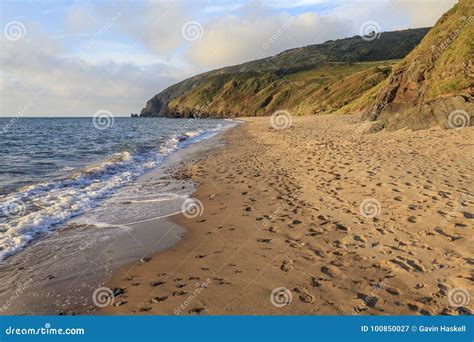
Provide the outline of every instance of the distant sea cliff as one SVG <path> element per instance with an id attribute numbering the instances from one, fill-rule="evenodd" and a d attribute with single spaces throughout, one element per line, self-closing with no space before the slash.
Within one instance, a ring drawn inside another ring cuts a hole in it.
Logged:
<path id="1" fill-rule="evenodd" d="M 380 33 L 373 32 L 368 36 L 357 36 L 289 50 L 274 56 L 207 72 L 190 78 L 169 87 L 150 99 L 140 113 L 139 117 L 204 117 L 223 118 L 270 115 L 278 110 L 287 110 L 291 115 L 360 113 L 363 118 L 373 123 L 369 130 L 374 131 L 385 129 L 393 130 L 402 128 L 421 129 L 438 125 L 445 128 L 452 126 L 449 115 L 454 111 L 459 111 L 455 121 L 463 125 L 472 125 L 474 87 L 473 82 L 473 7 L 468 0 L 460 0 L 455 6 L 441 17 L 433 28 L 422 28 Z"/>

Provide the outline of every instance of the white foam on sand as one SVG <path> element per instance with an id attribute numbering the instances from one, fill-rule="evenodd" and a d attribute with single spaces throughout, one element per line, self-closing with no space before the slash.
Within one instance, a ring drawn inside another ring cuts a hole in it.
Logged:
<path id="1" fill-rule="evenodd" d="M 205 131 L 199 130 L 171 137 L 155 150 L 142 154 L 134 154 L 128 151 L 117 153 L 100 163 L 88 166 L 81 170 L 73 173 L 67 178 L 50 182 L 46 182 L 22 188 L 15 192 L 0 198 L 0 260 L 3 260 L 26 246 L 30 241 L 41 233 L 46 232 L 71 219 L 94 208 L 112 193 L 135 179 L 141 175 L 157 167 L 173 152 L 190 144 L 198 142 L 216 135 L 224 129 L 231 127 L 219 125 L 216 129 Z M 152 199 L 156 201 L 161 199 Z"/>

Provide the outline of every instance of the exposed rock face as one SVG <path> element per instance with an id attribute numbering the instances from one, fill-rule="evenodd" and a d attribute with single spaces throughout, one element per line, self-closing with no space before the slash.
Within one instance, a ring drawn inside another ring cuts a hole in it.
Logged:
<path id="1" fill-rule="evenodd" d="M 395 67 L 387 82 L 375 96 L 375 100 L 366 112 L 364 118 L 377 122 L 373 129 L 386 129 L 391 130 L 405 128 L 416 130 L 436 126 L 447 128 L 454 128 L 460 125 L 474 125 L 474 106 L 473 102 L 474 90 L 473 78 L 474 74 L 473 61 L 474 26 L 473 0 L 460 0 L 458 4 L 443 16 L 436 25 L 425 37 L 417 48 Z M 458 124 L 453 123 L 454 118 L 458 119 Z"/>
<path id="2" fill-rule="evenodd" d="M 429 32 L 426 28 L 389 32 L 385 32 L 375 41 L 368 41 L 359 36 L 337 40 L 285 51 L 275 56 L 238 65 L 215 70 L 189 78 L 166 89 L 149 100 L 139 116 L 189 117 L 198 114 L 204 117 L 225 117 L 270 115 L 275 108 L 294 109 L 303 114 L 315 114 L 326 113 L 337 109 L 363 94 L 368 89 L 386 78 L 390 72 L 390 61 L 380 66 L 381 70 L 374 70 L 359 78 L 367 82 L 359 85 L 361 89 L 351 89 L 345 93 L 340 90 L 360 82 L 355 77 L 338 84 L 333 89 L 331 84 L 339 82 L 340 72 L 333 72 L 331 82 L 326 82 L 331 71 L 320 74 L 320 80 L 309 77 L 312 70 L 324 68 L 354 66 L 352 70 L 343 74 L 347 76 L 364 70 L 356 67 L 356 62 L 386 61 L 405 57 L 421 40 Z M 305 99 L 311 98 L 312 104 L 304 104 L 298 107 L 297 103 L 303 101 L 300 97 L 305 92 Z M 336 99 L 318 108 L 317 103 L 331 96 Z M 393 46 L 399 47 L 393 52 Z M 297 78 L 290 78 L 295 74 Z"/>
<path id="3" fill-rule="evenodd" d="M 170 100 L 179 96 L 180 96 L 197 85 L 205 74 L 189 79 L 185 80 L 170 87 L 169 87 L 160 93 L 156 95 L 151 99 L 147 102 L 145 108 L 142 109 L 140 116 L 147 117 L 168 116 L 169 112 L 167 106 Z"/>
<path id="4" fill-rule="evenodd" d="M 160 116 L 160 115 L 163 105 L 167 103 L 165 98 L 164 98 L 160 96 L 156 95 L 146 103 L 146 107 L 141 110 L 140 116 L 145 117 L 147 117 Z"/>

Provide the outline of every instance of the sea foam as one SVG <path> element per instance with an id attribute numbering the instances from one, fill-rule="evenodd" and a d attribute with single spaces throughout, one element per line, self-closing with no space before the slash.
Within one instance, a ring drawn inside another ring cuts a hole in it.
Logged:
<path id="1" fill-rule="evenodd" d="M 21 249 L 41 233 L 47 232 L 75 217 L 99 205 L 101 201 L 119 188 L 129 183 L 146 172 L 159 166 L 165 158 L 178 149 L 218 134 L 222 128 L 220 124 L 216 129 L 191 131 L 182 134 L 178 133 L 168 138 L 156 148 L 142 153 L 136 153 L 129 151 L 117 152 L 101 162 L 86 166 L 80 170 L 75 169 L 67 177 L 53 181 L 40 183 L 21 188 L 10 194 L 0 197 L 0 260 L 3 260 Z"/>

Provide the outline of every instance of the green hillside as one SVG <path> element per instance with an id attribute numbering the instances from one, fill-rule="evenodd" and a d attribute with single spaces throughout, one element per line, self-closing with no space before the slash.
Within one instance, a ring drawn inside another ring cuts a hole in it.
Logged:
<path id="1" fill-rule="evenodd" d="M 331 113 L 343 108 L 386 79 L 389 75 L 396 61 L 406 56 L 420 42 L 429 29 L 416 29 L 382 33 L 379 39 L 368 41 L 359 36 L 331 41 L 323 43 L 285 51 L 275 56 L 212 71 L 185 80 L 166 89 L 152 98 L 141 112 L 141 116 L 155 116 L 186 117 L 198 114 L 205 117 L 228 117 L 270 115 L 274 110 L 285 109 L 295 115 Z"/>
<path id="2" fill-rule="evenodd" d="M 453 126 L 454 116 L 450 116 L 455 110 L 457 114 L 458 125 L 473 125 L 474 68 L 474 0 L 460 0 L 454 7 L 440 18 L 436 24 L 413 51 L 395 66 L 389 78 L 376 89 L 371 90 L 357 101 L 343 108 L 340 112 L 347 113 L 362 110 L 364 118 L 377 122 L 373 129 L 378 130 L 385 128 L 390 130 L 404 128 L 421 129 L 436 126 L 446 127 Z"/>

